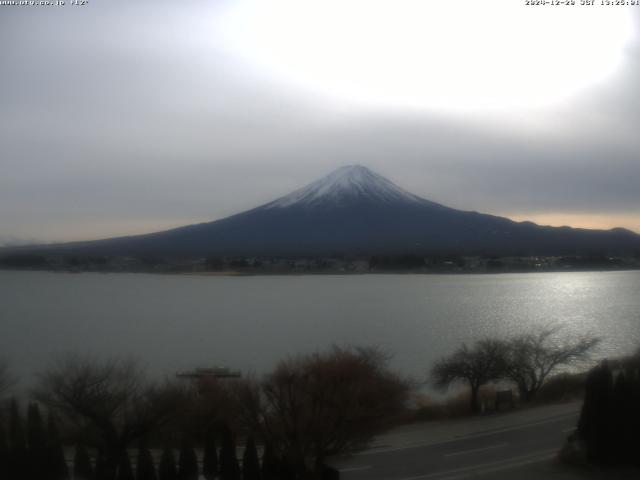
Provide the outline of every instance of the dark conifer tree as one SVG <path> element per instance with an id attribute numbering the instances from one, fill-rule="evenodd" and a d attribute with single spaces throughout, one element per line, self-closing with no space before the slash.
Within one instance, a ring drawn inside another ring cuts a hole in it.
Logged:
<path id="1" fill-rule="evenodd" d="M 205 439 L 203 459 L 203 474 L 206 480 L 214 480 L 218 473 L 218 457 L 215 436 L 212 430 L 209 430 L 206 435 Z"/>
<path id="2" fill-rule="evenodd" d="M 242 466 L 242 480 L 260 480 L 261 476 L 259 460 L 256 446 L 253 437 L 248 437 L 244 450 Z"/>
<path id="3" fill-rule="evenodd" d="M 0 417 L 0 479 L 10 478 L 8 469 L 9 465 L 9 446 L 7 440 L 5 429 Z"/>
<path id="4" fill-rule="evenodd" d="M 74 480 L 94 480 L 94 473 L 89 454 L 86 448 L 82 444 L 78 444 L 75 449 L 73 471 L 73 476 Z"/>
<path id="5" fill-rule="evenodd" d="M 613 376 L 607 363 L 603 361 L 603 364 L 591 370 L 587 377 L 585 387 L 585 396 L 578 426 L 578 433 L 585 443 L 587 448 L 587 456 L 590 461 L 597 463 L 607 463 L 611 461 L 612 447 L 610 437 L 611 431 Z"/>
<path id="6" fill-rule="evenodd" d="M 67 480 L 69 477 L 69 472 L 65 457 L 62 443 L 58 431 L 57 425 L 53 414 L 49 412 L 47 427 L 47 458 L 48 480 Z"/>
<path id="7" fill-rule="evenodd" d="M 279 480 L 279 462 L 277 457 L 271 445 L 267 443 L 264 448 L 263 452 L 262 461 L 262 480 Z"/>
<path id="8" fill-rule="evenodd" d="M 13 480 L 23 480 L 28 478 L 28 473 L 26 440 L 23 422 L 18 404 L 15 398 L 10 402 L 9 439 L 9 463 L 8 467 L 9 473 L 9 477 Z"/>
<path id="9" fill-rule="evenodd" d="M 640 368 L 636 368 L 633 385 L 633 405 L 631 427 L 636 434 L 640 431 Z M 635 450 L 632 455 L 636 466 L 640 466 L 640 447 L 638 447 L 638 442 L 635 442 Z"/>
<path id="10" fill-rule="evenodd" d="M 159 467 L 158 478 L 160 480 L 177 480 L 178 476 L 173 451 L 169 448 L 165 448 L 162 453 Z"/>
<path id="11" fill-rule="evenodd" d="M 338 480 L 340 479 L 340 475 L 338 470 L 332 467 L 326 465 L 322 465 L 321 470 L 321 476 L 322 480 Z"/>
<path id="12" fill-rule="evenodd" d="M 178 470 L 178 476 L 179 480 L 198 480 L 199 472 L 197 455 L 191 443 L 185 438 L 182 444 L 179 455 Z"/>
<path id="13" fill-rule="evenodd" d="M 235 443 L 231 430 L 226 425 L 222 431 L 222 443 L 220 453 L 220 480 L 240 480 L 240 469 L 237 458 Z"/>
<path id="14" fill-rule="evenodd" d="M 116 480 L 135 480 L 132 467 L 131 465 L 130 458 L 128 454 L 125 450 L 120 457 L 118 464 L 118 470 Z"/>
<path id="15" fill-rule="evenodd" d="M 47 436 L 43 420 L 39 408 L 37 404 L 29 404 L 27 412 L 27 448 L 28 468 L 29 478 L 33 480 L 42 480 L 48 474 L 47 463 Z"/>
<path id="16" fill-rule="evenodd" d="M 633 401 L 633 377 L 631 372 L 627 373 L 621 372 L 616 379 L 613 394 L 612 417 L 612 429 L 610 441 L 612 442 L 613 461 L 618 464 L 628 464 L 632 463 L 635 432 L 634 432 L 632 423 L 634 406 Z"/>
<path id="17" fill-rule="evenodd" d="M 141 441 L 139 447 L 137 461 L 136 480 L 157 480 L 156 471 L 152 455 L 145 441 Z"/>
<path id="18" fill-rule="evenodd" d="M 294 469 L 289 461 L 284 457 L 280 459 L 279 474 L 279 480 L 296 480 L 296 474 Z"/>
<path id="19" fill-rule="evenodd" d="M 113 472 L 109 468 L 107 463 L 105 454 L 103 451 L 99 450 L 97 454 L 95 466 L 95 476 L 96 480 L 113 480 Z"/>

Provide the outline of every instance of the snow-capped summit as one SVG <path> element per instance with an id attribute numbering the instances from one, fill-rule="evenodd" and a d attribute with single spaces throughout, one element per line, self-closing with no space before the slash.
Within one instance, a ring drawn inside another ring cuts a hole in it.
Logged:
<path id="1" fill-rule="evenodd" d="M 348 165 L 340 168 L 304 187 L 274 201 L 266 205 L 265 208 L 283 208 L 295 206 L 309 207 L 328 206 L 337 206 L 356 201 L 365 201 L 379 203 L 418 203 L 427 201 L 406 191 L 380 175 L 361 165 Z"/>

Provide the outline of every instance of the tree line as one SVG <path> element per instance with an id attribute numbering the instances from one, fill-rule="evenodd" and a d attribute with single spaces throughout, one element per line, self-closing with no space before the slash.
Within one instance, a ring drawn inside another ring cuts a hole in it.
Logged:
<path id="1" fill-rule="evenodd" d="M 405 409 L 410 384 L 388 369 L 388 356 L 373 348 L 334 348 L 324 352 L 288 358 L 277 365 L 273 372 L 263 377 L 228 380 L 209 378 L 193 383 L 172 379 L 156 382 L 149 381 L 135 361 L 123 359 L 99 359 L 86 356 L 68 355 L 60 358 L 38 377 L 25 420 L 15 399 L 0 415 L 0 477 L 15 480 L 61 480 L 69 478 L 99 480 L 155 479 L 160 480 L 196 480 L 201 473 L 209 480 L 297 480 L 338 478 L 336 471 L 325 464 L 328 456 L 354 451 L 364 446 Z M 64 460 L 62 445 L 75 446 L 73 462 L 68 468 Z M 41 427 L 40 412 L 47 408 L 51 427 Z M 200 462 L 194 446 L 202 451 Z M 58 423 L 62 434 L 56 433 Z"/>
<path id="2" fill-rule="evenodd" d="M 3 423 L 0 423 L 0 478 L 23 480 L 38 480 L 43 479 L 62 480 L 67 478 L 67 467 L 55 417 L 51 413 L 45 423 L 37 404 L 29 404 L 25 423 L 16 400 L 12 400 L 8 408 L 9 412 L 8 431 L 6 433 Z"/>
<path id="3" fill-rule="evenodd" d="M 481 410 L 479 394 L 481 387 L 491 382 L 508 381 L 516 386 L 520 400 L 526 403 L 531 402 L 551 375 L 563 367 L 569 367 L 588 359 L 600 341 L 597 337 L 589 336 L 573 340 L 558 338 L 559 328 L 545 328 L 503 339 L 487 338 L 476 341 L 473 345 L 462 344 L 454 353 L 439 360 L 431 370 L 431 381 L 434 386 L 444 389 L 456 382 L 462 382 L 468 386 L 470 393 L 470 410 L 478 414 Z"/>
<path id="4" fill-rule="evenodd" d="M 605 361 L 590 371 L 586 380 L 584 401 L 576 433 L 573 439 L 579 443 L 578 448 L 583 451 L 589 462 L 604 465 L 631 465 L 640 466 L 640 460 L 637 436 L 640 429 L 640 350 L 636 355 L 618 362 Z"/>
<path id="5" fill-rule="evenodd" d="M 65 458 L 62 440 L 58 433 L 55 417 L 50 412 L 46 426 L 37 403 L 29 404 L 25 420 L 16 401 L 11 400 L 9 410 L 9 433 L 0 428 L 0 478 L 16 480 L 98 480 L 113 478 L 117 480 L 198 480 L 201 473 L 206 480 L 270 480 L 293 477 L 283 475 L 286 471 L 270 449 L 265 449 L 261 465 L 255 442 L 251 436 L 246 440 L 241 467 L 237 457 L 235 441 L 230 429 L 222 429 L 222 444 L 220 448 L 216 448 L 216 435 L 207 435 L 203 447 L 203 455 L 201 465 L 192 443 L 185 437 L 176 457 L 173 449 L 167 446 L 163 449 L 158 462 L 154 458 L 145 438 L 139 439 L 133 465 L 130 449 L 125 448 L 120 453 L 115 464 L 111 466 L 103 450 L 97 449 L 93 459 L 88 444 L 76 443 L 72 462 L 69 466 Z"/>
<path id="6" fill-rule="evenodd" d="M 272 372 L 260 378 L 222 379 L 207 376 L 196 382 L 172 379 L 150 382 L 136 361 L 121 358 L 104 359 L 72 354 L 57 358 L 38 378 L 24 417 L 14 399 L 0 413 L 0 477 L 15 480 L 61 480 L 71 478 L 98 480 L 196 480 L 201 472 L 208 480 L 312 480 L 336 478 L 337 473 L 327 466 L 328 457 L 358 451 L 367 445 L 376 434 L 395 424 L 406 412 L 412 383 L 390 370 L 388 355 L 376 348 L 333 348 L 323 352 L 289 357 L 278 364 Z M 521 400 L 530 403 L 554 372 L 588 359 L 598 344 L 598 339 L 590 336 L 568 340 L 558 336 L 558 329 L 548 328 L 503 339 L 481 339 L 470 345 L 463 344 L 450 355 L 439 360 L 430 371 L 432 384 L 442 387 L 461 381 L 470 388 L 470 411 L 480 412 L 479 390 L 489 382 L 508 381 L 516 386 Z M 593 391 L 603 392 L 602 384 L 612 385 L 608 399 L 622 391 L 633 390 L 638 375 L 637 371 L 606 381 L 589 379 L 585 411 L 596 411 Z M 12 383 L 5 364 L 0 363 L 0 396 Z M 62 445 L 75 448 L 73 463 L 66 467 Z M 45 423 L 40 412 L 49 412 Z M 593 432 L 583 426 L 581 432 Z"/>

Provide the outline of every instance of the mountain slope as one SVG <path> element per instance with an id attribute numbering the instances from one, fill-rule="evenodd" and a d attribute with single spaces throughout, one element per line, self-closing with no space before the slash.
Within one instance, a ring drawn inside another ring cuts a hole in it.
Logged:
<path id="1" fill-rule="evenodd" d="M 64 244 L 39 248 L 42 253 L 64 253 L 132 256 L 149 255 L 194 257 L 209 256 L 276 256 L 353 254 L 436 253 L 522 255 L 557 255 L 591 253 L 631 253 L 640 251 L 640 236 L 624 229 L 603 231 L 539 226 L 529 222 L 518 223 L 505 218 L 453 209 L 429 201 L 407 192 L 383 177 L 362 166 L 349 166 L 341 168 L 303 188 L 260 207 L 216 221 L 188 226 L 151 234 L 95 241 Z"/>

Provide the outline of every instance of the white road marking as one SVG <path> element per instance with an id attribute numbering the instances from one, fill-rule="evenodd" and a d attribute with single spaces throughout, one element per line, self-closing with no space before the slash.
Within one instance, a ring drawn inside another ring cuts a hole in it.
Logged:
<path id="1" fill-rule="evenodd" d="M 494 449 L 506 447 L 509 444 L 505 443 L 501 443 L 501 444 L 494 445 L 486 447 L 479 448 L 462 451 L 446 454 L 443 456 L 448 457 L 453 457 L 468 454 Z"/>
<path id="2" fill-rule="evenodd" d="M 564 429 L 563 428 L 562 433 L 566 433 L 573 432 L 576 430 L 576 427 L 572 427 L 570 428 Z"/>
<path id="3" fill-rule="evenodd" d="M 351 472 L 365 470 L 373 468 L 370 466 L 361 466 L 357 467 L 351 467 L 340 469 L 338 470 L 343 473 L 346 472 Z"/>
<path id="4" fill-rule="evenodd" d="M 522 456 L 513 457 L 509 459 L 481 464 L 467 467 L 417 476 L 409 477 L 404 477 L 397 480 L 425 480 L 433 478 L 440 478 L 440 480 L 454 480 L 466 477 L 470 475 L 484 474 L 513 468 L 543 461 L 554 457 L 558 450 L 554 449 L 552 450 L 545 450 Z"/>

